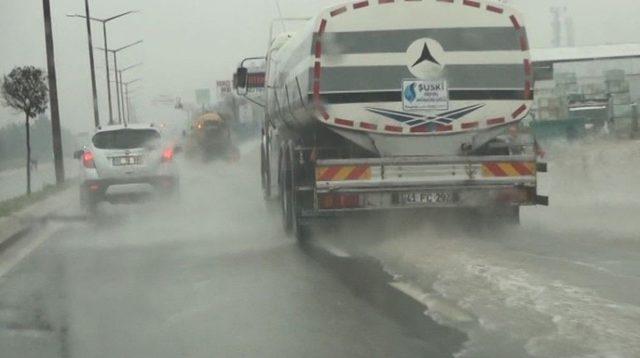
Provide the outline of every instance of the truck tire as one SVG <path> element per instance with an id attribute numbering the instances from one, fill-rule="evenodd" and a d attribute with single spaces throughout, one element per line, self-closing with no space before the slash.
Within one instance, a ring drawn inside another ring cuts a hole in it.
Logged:
<path id="1" fill-rule="evenodd" d="M 284 152 L 284 157 L 282 162 L 283 172 L 281 183 L 282 185 L 281 196 L 283 212 L 283 223 L 286 232 L 294 237 L 300 242 L 306 241 L 310 236 L 310 231 L 309 227 L 301 222 L 301 213 L 302 207 L 301 196 L 297 193 L 296 186 L 300 183 L 301 171 L 295 164 L 292 145 L 288 145 Z"/>
<path id="2" fill-rule="evenodd" d="M 265 134 L 262 136 L 261 157 L 261 180 L 264 200 L 271 200 L 271 183 L 270 168 L 268 148 L 268 140 Z"/>
<path id="3" fill-rule="evenodd" d="M 282 219 L 284 231 L 289 235 L 292 231 L 292 212 L 291 208 L 292 204 L 291 181 L 291 174 L 289 171 L 289 158 L 288 151 L 284 150 L 283 149 L 279 163 L 279 178 L 280 196 Z"/>

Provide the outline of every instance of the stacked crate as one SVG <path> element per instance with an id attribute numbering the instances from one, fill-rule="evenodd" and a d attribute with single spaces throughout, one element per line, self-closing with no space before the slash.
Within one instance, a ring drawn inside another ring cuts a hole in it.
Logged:
<path id="1" fill-rule="evenodd" d="M 631 130 L 632 122 L 632 102 L 629 83 L 626 77 L 625 71 L 617 69 L 617 70 L 605 71 L 605 83 L 611 99 L 611 108 L 610 115 L 614 125 L 616 134 L 623 136 Z"/>
<path id="2" fill-rule="evenodd" d="M 546 81 L 536 84 L 535 106 L 536 110 L 536 119 L 541 121 L 560 120 L 568 118 L 569 114 L 568 107 L 568 95 L 577 92 L 577 78 L 575 73 L 556 73 L 554 76 L 554 81 Z"/>

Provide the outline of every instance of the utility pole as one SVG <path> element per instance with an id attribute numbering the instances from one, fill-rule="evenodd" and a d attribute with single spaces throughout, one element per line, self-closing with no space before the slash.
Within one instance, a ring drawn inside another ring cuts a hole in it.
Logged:
<path id="1" fill-rule="evenodd" d="M 93 51 L 92 37 L 90 15 L 90 11 L 89 4 L 88 0 L 85 0 L 85 11 L 88 40 L 89 53 L 91 73 L 92 89 L 93 102 L 94 116 L 94 123 L 96 128 L 100 126 L 99 111 L 98 106 L 97 89 L 95 73 L 95 65 Z"/>
<path id="2" fill-rule="evenodd" d="M 43 0 L 43 6 L 45 29 L 46 51 L 47 55 L 48 75 L 51 118 L 54 161 L 56 180 L 58 186 L 63 185 L 65 178 L 61 132 L 57 87 L 57 80 L 55 62 L 51 15 L 50 4 L 49 0 Z"/>

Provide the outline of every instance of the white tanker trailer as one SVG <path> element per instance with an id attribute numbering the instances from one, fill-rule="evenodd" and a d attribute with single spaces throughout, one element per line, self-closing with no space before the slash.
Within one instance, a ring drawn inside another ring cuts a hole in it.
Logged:
<path id="1" fill-rule="evenodd" d="M 266 108 L 262 150 L 262 175 L 265 198 L 281 200 L 285 227 L 301 239 L 314 219 L 361 211 L 431 208 L 476 208 L 499 215 L 508 221 L 519 222 L 519 206 L 548 204 L 548 199 L 537 194 L 537 174 L 546 170 L 546 165 L 538 163 L 534 139 L 527 135 L 506 132 L 527 115 L 532 103 L 533 76 L 526 31 L 521 14 L 502 5 L 470 0 L 430 0 L 418 1 L 371 0 L 353 2 L 328 8 L 314 18 L 298 33 L 286 33 L 272 38 L 266 58 L 266 89 L 263 100 Z M 246 86 L 247 70 L 241 66 L 236 74 L 238 91 Z"/>

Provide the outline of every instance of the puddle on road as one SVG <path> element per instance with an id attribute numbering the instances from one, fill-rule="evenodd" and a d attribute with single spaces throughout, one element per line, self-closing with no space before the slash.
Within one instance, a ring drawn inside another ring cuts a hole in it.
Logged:
<path id="1" fill-rule="evenodd" d="M 381 263 L 373 258 L 335 255 L 312 242 L 300 245 L 301 250 L 331 272 L 349 288 L 354 294 L 403 327 L 408 335 L 426 342 L 431 351 L 428 357 L 452 357 L 461 350 L 468 336 L 460 331 L 437 323 L 426 314 L 427 307 L 421 302 L 402 292 L 392 285 L 395 281 L 395 277 L 386 271 Z"/>

